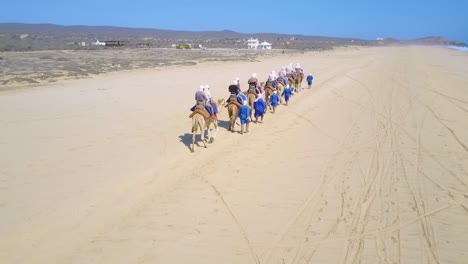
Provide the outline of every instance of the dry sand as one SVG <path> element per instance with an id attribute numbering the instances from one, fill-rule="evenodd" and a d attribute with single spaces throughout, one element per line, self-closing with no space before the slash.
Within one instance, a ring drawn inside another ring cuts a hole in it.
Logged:
<path id="1" fill-rule="evenodd" d="M 258 62 L 208 62 L 196 65 L 111 74 L 35 89 L 0 92 L 0 263 L 447 263 L 468 263 L 468 57 L 466 53 L 439 48 L 415 47 L 387 48 L 346 49 L 286 57 L 265 58 Z M 267 114 L 263 124 L 253 124 L 249 134 L 227 133 L 227 112 L 221 113 L 221 129 L 214 143 L 191 154 L 187 146 L 191 140 L 189 110 L 193 102 L 193 95 L 199 84 L 210 83 L 215 99 L 227 95 L 227 86 L 237 75 L 244 84 L 253 71 L 263 80 L 269 71 L 291 62 L 298 62 L 315 76 L 313 88 L 293 97 L 290 106 L 280 106 L 276 114 Z"/>

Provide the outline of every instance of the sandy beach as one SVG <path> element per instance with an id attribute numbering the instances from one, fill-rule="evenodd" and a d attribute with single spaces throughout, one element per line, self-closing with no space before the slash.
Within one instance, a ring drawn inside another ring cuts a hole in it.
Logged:
<path id="1" fill-rule="evenodd" d="M 375 48 L 344 48 L 321 52 L 268 56 L 251 60 L 203 61 L 194 65 L 180 63 L 172 66 L 111 73 L 78 80 L 59 81 L 36 88 L 0 92 L 0 263 L 286 263 L 468 263 L 468 54 L 440 47 L 380 47 Z M 227 132 L 228 118 L 225 108 L 220 115 L 220 130 L 214 142 L 206 148 L 195 146 L 195 154 L 188 151 L 191 141 L 189 109 L 194 103 L 193 96 L 200 84 L 209 84 L 215 99 L 228 97 L 227 86 L 238 76 L 245 90 L 247 80 L 254 71 L 262 82 L 270 71 L 290 63 L 300 62 L 305 72 L 314 74 L 314 85 L 293 97 L 289 106 L 280 105 L 276 114 L 267 113 L 263 124 L 252 124 L 249 134 Z"/>

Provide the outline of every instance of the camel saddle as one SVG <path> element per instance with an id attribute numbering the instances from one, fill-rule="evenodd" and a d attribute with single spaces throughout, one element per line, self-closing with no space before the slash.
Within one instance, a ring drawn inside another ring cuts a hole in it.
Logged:
<path id="1" fill-rule="evenodd" d="M 273 94 L 273 91 L 276 90 L 272 87 L 274 86 L 269 85 L 265 87 L 265 93 L 266 91 L 266 90 L 270 89 Z"/>
<path id="2" fill-rule="evenodd" d="M 229 97 L 229 102 L 225 105 L 226 109 L 229 105 L 233 104 L 237 106 L 239 108 L 241 107 L 240 103 L 237 100 L 237 96 L 235 94 L 231 94 L 230 99 Z"/>
<path id="3" fill-rule="evenodd" d="M 247 93 L 250 94 L 252 94 L 256 95 L 257 94 L 256 91 L 255 87 L 250 87 L 252 88 L 249 88 Z"/>
<path id="4" fill-rule="evenodd" d="M 210 117 L 210 116 L 209 112 L 208 112 L 203 104 L 197 104 L 196 108 L 195 109 L 191 115 L 188 117 L 191 118 L 197 113 L 202 115 L 205 119 L 209 119 Z"/>

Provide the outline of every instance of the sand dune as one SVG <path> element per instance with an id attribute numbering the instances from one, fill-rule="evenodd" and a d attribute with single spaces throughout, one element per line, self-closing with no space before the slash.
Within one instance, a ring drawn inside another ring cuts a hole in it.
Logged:
<path id="1" fill-rule="evenodd" d="M 1 92 L 0 97 L 0 261 L 5 263 L 464 263 L 468 258 L 468 121 L 468 56 L 461 52 L 440 48 L 416 47 L 348 49 L 262 59 L 257 62 L 208 62 L 193 66 L 110 74 L 31 90 Z M 263 124 L 253 124 L 250 133 L 243 135 L 227 132 L 227 112 L 221 112 L 221 129 L 214 143 L 207 148 L 197 147 L 193 155 L 188 148 L 191 138 L 189 112 L 198 84 L 210 84 L 214 98 L 227 97 L 227 87 L 233 78 L 240 77 L 243 82 L 255 71 L 263 81 L 268 72 L 290 62 L 298 62 L 315 76 L 313 88 L 293 97 L 290 106 L 280 106 L 276 114 L 267 114 Z"/>

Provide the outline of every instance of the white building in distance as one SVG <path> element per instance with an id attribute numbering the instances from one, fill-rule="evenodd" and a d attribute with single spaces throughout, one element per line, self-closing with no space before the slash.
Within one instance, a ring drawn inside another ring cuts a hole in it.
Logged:
<path id="1" fill-rule="evenodd" d="M 259 41 L 260 40 L 251 38 L 247 41 L 247 45 L 248 49 L 257 49 L 259 45 Z"/>
<path id="2" fill-rule="evenodd" d="M 261 43 L 260 42 L 259 47 L 260 49 L 264 49 L 271 50 L 272 48 L 272 44 L 265 41 Z"/>
<path id="3" fill-rule="evenodd" d="M 104 46 L 107 44 L 105 42 L 101 42 L 98 40 L 95 41 L 97 42 L 93 42 L 92 45 L 97 46 Z"/>

